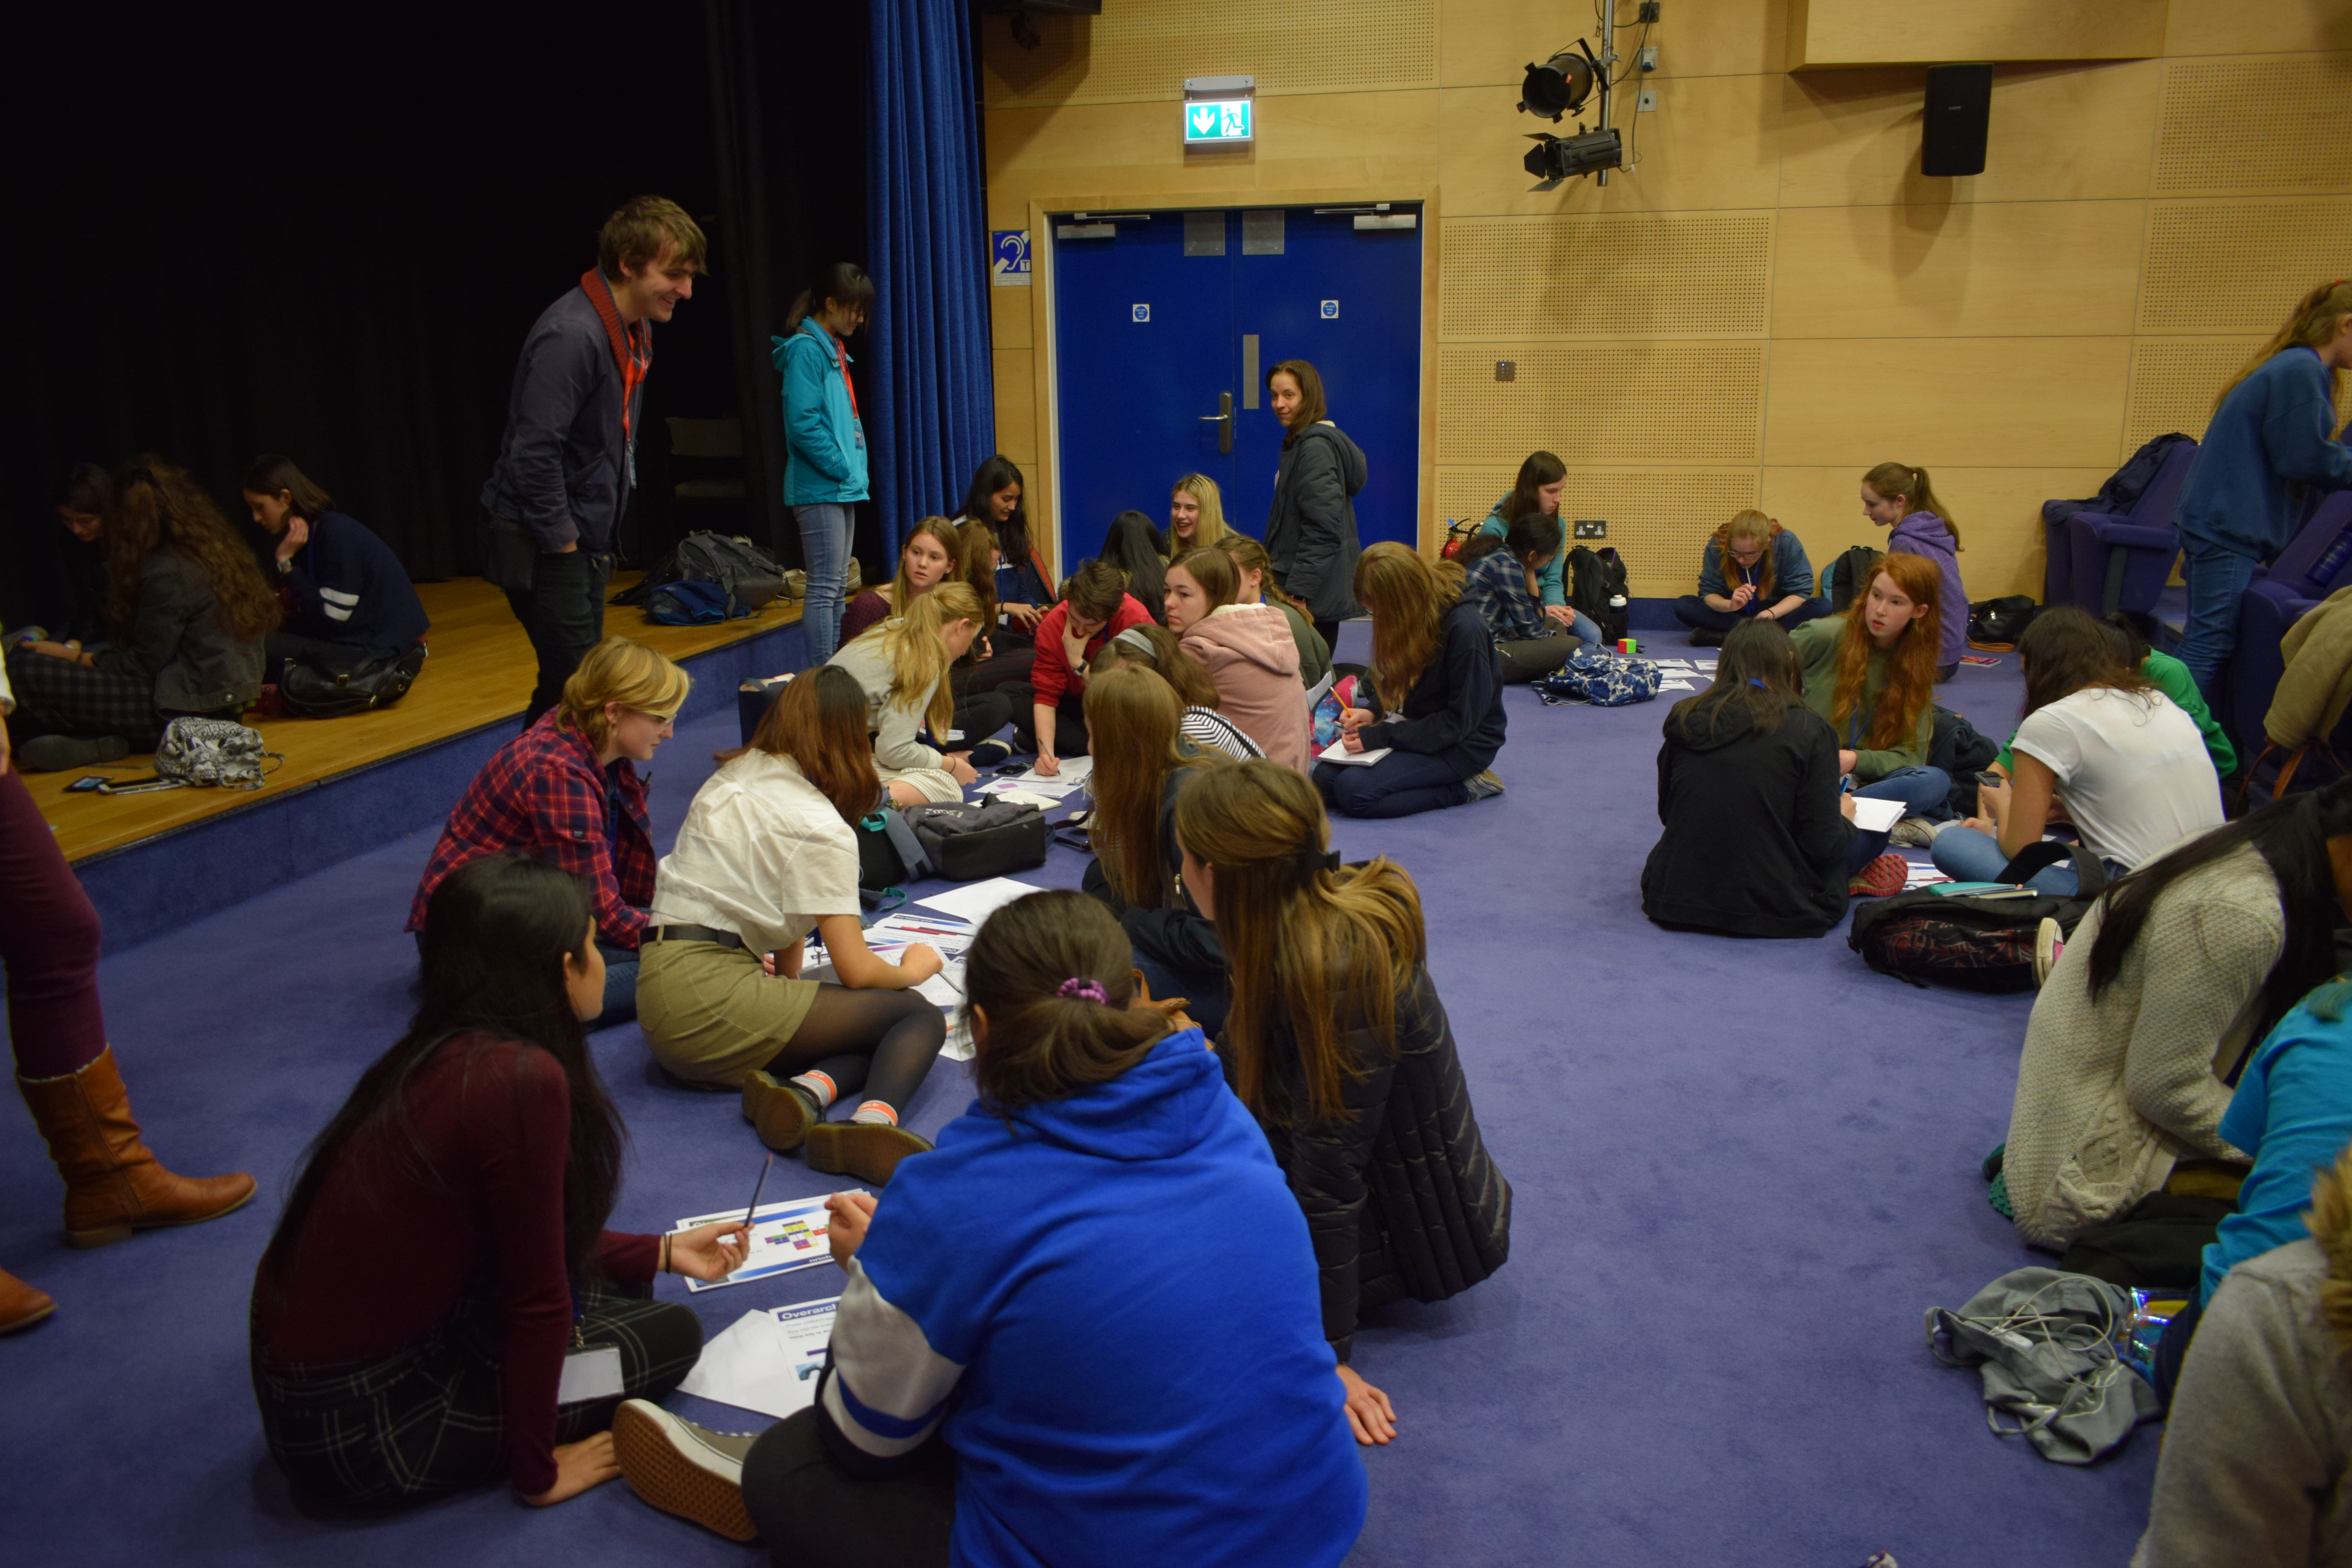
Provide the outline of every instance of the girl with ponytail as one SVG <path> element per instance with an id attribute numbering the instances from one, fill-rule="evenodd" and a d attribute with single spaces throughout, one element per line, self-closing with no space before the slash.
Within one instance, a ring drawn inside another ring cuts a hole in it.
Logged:
<path id="1" fill-rule="evenodd" d="M 2234 649 L 2239 599 L 2258 564 L 2276 557 L 2303 521 L 2307 493 L 2352 488 L 2352 448 L 2343 443 L 2334 405 L 2337 373 L 2352 363 L 2352 281 L 2338 279 L 2310 290 L 2283 326 L 2223 391 L 2177 503 L 2175 521 L 2181 537 L 2189 617 L 2179 656 L 2209 698 L 2221 668 Z"/>
<path id="2" fill-rule="evenodd" d="M 977 595 L 961 581 L 947 581 L 917 598 L 898 614 L 868 629 L 828 661 L 853 675 L 866 695 L 877 772 L 896 805 L 961 799 L 961 786 L 977 779 L 966 752 L 943 755 L 921 738 L 926 726 L 934 737 L 950 732 L 956 705 L 949 679 L 950 666 L 969 650 L 981 627 L 982 607 Z"/>
<path id="3" fill-rule="evenodd" d="M 1486 1279 L 1507 1259 L 1511 1190 L 1483 1147 L 1447 1018 L 1427 971 L 1424 914 L 1412 877 L 1385 858 L 1344 868 L 1328 847 L 1328 824 L 1312 785 L 1269 760 L 1207 769 L 1178 798 L 1175 825 L 1187 894 L 1214 926 L 1231 962 L 1231 1006 L 1217 1054 L 1238 1098 L 1257 1117 L 1307 1217 L 1321 1279 L 1324 1332 L 1339 1360 L 1349 1421 L 1360 1443 L 1388 1442 L 1396 1423 L 1391 1401 L 1347 1365 L 1360 1314 L 1404 1296 L 1438 1301 Z M 1378 1279 L 1365 1276 L 1360 1259 L 1384 1257 L 1391 1268 Z"/>
<path id="4" fill-rule="evenodd" d="M 1891 529 L 1887 552 L 1919 555 L 1933 563 L 1938 571 L 1940 617 L 1930 628 L 1941 632 L 1935 678 L 1937 682 L 1952 679 L 1966 647 L 1969 603 L 1956 557 L 1961 547 L 1957 529 L 1933 491 L 1926 469 L 1886 461 L 1867 471 L 1861 485 L 1864 516 L 1875 525 Z"/>

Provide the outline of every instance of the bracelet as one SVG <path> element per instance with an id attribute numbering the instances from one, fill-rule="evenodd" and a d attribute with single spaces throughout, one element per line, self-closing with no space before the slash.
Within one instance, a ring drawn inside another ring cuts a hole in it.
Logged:
<path id="1" fill-rule="evenodd" d="M 672 1236 L 666 1233 L 661 1239 L 659 1261 L 656 1272 L 671 1272 Z"/>

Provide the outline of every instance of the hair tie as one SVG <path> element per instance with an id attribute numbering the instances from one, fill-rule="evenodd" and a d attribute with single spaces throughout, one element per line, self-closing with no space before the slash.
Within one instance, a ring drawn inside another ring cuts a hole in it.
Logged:
<path id="1" fill-rule="evenodd" d="M 1108 1005 L 1109 1001 L 1108 992 L 1099 982 L 1074 976 L 1062 982 L 1055 994 L 1058 998 L 1086 1000 L 1100 1005 Z"/>
<path id="2" fill-rule="evenodd" d="M 1156 651 L 1148 637 L 1137 626 L 1129 626 L 1118 634 L 1112 640 L 1117 645 L 1131 648 L 1148 659 L 1156 658 Z"/>

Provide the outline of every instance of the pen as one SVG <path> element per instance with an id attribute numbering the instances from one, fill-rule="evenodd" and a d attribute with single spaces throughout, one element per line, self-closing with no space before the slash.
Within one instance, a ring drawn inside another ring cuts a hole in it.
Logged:
<path id="1" fill-rule="evenodd" d="M 760 1195 L 763 1188 L 766 1175 L 772 1165 L 773 1157 L 772 1152 L 764 1159 L 762 1169 L 756 1184 L 753 1196 L 745 1215 L 743 1223 L 747 1227 L 751 1226 Z"/>

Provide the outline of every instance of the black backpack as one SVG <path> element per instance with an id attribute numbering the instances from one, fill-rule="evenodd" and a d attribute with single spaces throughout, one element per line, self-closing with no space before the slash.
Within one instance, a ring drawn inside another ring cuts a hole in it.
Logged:
<path id="1" fill-rule="evenodd" d="M 635 584 L 611 598 L 611 605 L 646 606 L 657 589 L 677 583 L 708 583 L 725 595 L 724 619 L 756 611 L 781 595 L 784 588 L 783 568 L 768 552 L 746 538 L 723 536 L 709 531 L 696 531 L 682 541 Z"/>
<path id="2" fill-rule="evenodd" d="M 1569 606 L 1592 620 L 1601 629 L 1603 642 L 1615 642 L 1627 635 L 1630 605 L 1627 569 L 1616 550 L 1607 546 L 1596 552 L 1588 546 L 1578 546 L 1570 552 L 1567 564 L 1573 579 L 1566 596 Z"/>
<path id="3" fill-rule="evenodd" d="M 2041 921 L 2053 918 L 2069 936 L 2106 886 L 2105 868 L 2093 855 L 2073 845 L 2043 843 L 2029 846 L 1995 879 L 2016 884 L 2047 866 L 2072 857 L 2082 890 L 2074 898 L 2061 898 L 2016 888 L 1996 893 L 1941 895 L 1929 886 L 1859 905 L 1853 912 L 1848 943 L 1873 969 L 1925 988 L 1931 982 L 1990 992 L 2030 990 L 2036 985 L 2034 953 Z"/>
<path id="4" fill-rule="evenodd" d="M 1932 737 L 1927 757 L 1928 764 L 1944 770 L 1953 782 L 1946 805 L 1957 816 L 1964 817 L 1974 815 L 1979 786 L 1975 774 L 1991 766 L 2000 748 L 1977 731 L 1965 717 L 1934 703 Z"/>
<path id="5" fill-rule="evenodd" d="M 2022 632 L 2039 612 L 2040 606 L 2030 595 L 2017 595 L 1971 604 L 1967 637 L 1969 647 L 1993 651 L 2008 651 L 2013 648 Z"/>
<path id="6" fill-rule="evenodd" d="M 987 799 L 976 802 L 919 803 L 903 808 L 900 814 L 911 830 L 932 873 L 952 881 L 969 881 L 1035 867 L 1045 863 L 1052 834 L 1042 810 L 1034 805 Z"/>
<path id="7" fill-rule="evenodd" d="M 1845 550 L 1831 566 L 1825 584 L 1832 614 L 1842 614 L 1866 591 L 1867 585 L 1881 559 L 1881 552 L 1865 545 L 1855 545 Z"/>

